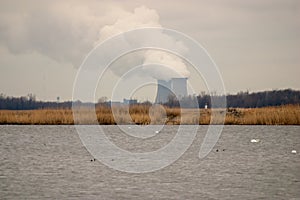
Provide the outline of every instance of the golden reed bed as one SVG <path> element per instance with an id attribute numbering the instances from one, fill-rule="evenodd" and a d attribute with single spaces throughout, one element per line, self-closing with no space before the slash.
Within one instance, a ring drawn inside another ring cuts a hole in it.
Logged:
<path id="1" fill-rule="evenodd" d="M 162 107 L 155 108 L 144 105 L 135 105 L 130 107 L 129 111 L 122 107 L 115 107 L 114 117 L 110 108 L 108 107 L 97 107 L 96 112 L 98 123 L 107 125 L 116 124 L 133 124 L 131 123 L 147 125 L 148 124 L 172 124 L 176 125 L 181 124 L 199 124 L 203 125 L 210 124 L 212 111 L 215 113 L 214 117 L 213 124 L 218 124 L 222 123 L 222 113 L 220 110 L 202 109 L 190 109 L 170 108 L 161 109 Z M 227 109 L 225 120 L 225 125 L 300 125 L 300 105 L 285 105 L 285 106 L 258 108 L 245 109 L 243 108 L 231 108 Z M 24 110 L 20 111 L 4 110 L 0 110 L 0 124 L 11 124 L 44 125 L 63 125 L 74 124 L 72 109 L 42 109 L 40 110 Z M 81 124 L 97 124 L 90 115 L 89 112 L 85 112 L 84 108 L 80 109 Z"/>

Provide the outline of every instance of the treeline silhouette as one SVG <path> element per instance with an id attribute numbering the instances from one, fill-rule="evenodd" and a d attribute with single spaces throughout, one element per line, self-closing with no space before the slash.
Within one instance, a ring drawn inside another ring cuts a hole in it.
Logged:
<path id="1" fill-rule="evenodd" d="M 66 108 L 70 108 L 72 107 L 72 103 L 71 101 L 63 102 L 50 102 L 36 101 L 36 97 L 32 94 L 28 94 L 27 96 L 16 97 L 12 97 L 1 94 L 0 97 L 0 109 L 4 110 L 28 110 L 43 109 L 50 108 L 55 109 Z"/>
<path id="2" fill-rule="evenodd" d="M 261 108 L 259 107 L 274 106 L 293 104 L 300 104 L 300 91 L 290 90 L 292 89 L 287 89 L 285 90 L 278 90 L 268 91 L 253 93 L 245 92 L 241 92 L 235 95 L 227 95 L 227 106 L 230 107 L 235 107 L 252 108 L 256 107 Z"/>
<path id="3" fill-rule="evenodd" d="M 294 105 L 296 104 L 300 104 L 300 91 L 290 89 L 286 89 L 284 90 L 277 90 L 258 92 L 249 93 L 248 91 L 246 92 L 240 92 L 236 94 L 232 95 L 233 94 L 226 95 L 227 105 L 227 107 L 238 108 L 258 108 L 272 106 L 288 105 L 290 104 Z M 198 95 L 197 98 L 199 103 L 199 107 L 203 107 L 205 106 L 205 102 L 208 101 L 208 107 L 210 107 L 210 99 L 209 95 Z M 219 98 L 223 98 L 221 97 L 219 96 Z"/>
<path id="4" fill-rule="evenodd" d="M 289 89 L 283 90 L 278 90 L 258 92 L 248 93 L 250 92 L 240 92 L 236 94 L 232 94 L 226 95 L 227 103 L 227 107 L 238 108 L 257 108 L 271 106 L 276 106 L 292 104 L 300 104 L 300 91 Z M 17 97 L 12 97 L 1 94 L 0 97 L 0 109 L 4 110 L 29 110 L 50 108 L 51 109 L 69 109 L 73 106 L 71 101 L 61 102 L 51 102 L 37 101 L 35 95 L 29 93 L 27 96 Z M 211 96 L 203 92 L 196 96 L 189 96 L 183 97 L 180 101 L 175 97 L 170 96 L 168 102 L 164 103 L 165 106 L 171 107 L 175 107 L 194 108 L 199 106 L 199 108 L 204 108 L 206 105 L 209 109 L 211 106 Z M 93 106 L 93 103 L 83 103 L 77 100 L 76 104 L 81 105 L 89 106 Z M 224 96 L 213 94 L 214 98 L 217 101 L 225 98 Z M 109 106 L 110 102 L 103 102 L 96 105 Z M 138 103 L 141 104 L 150 103 L 148 102 Z"/>
<path id="5" fill-rule="evenodd" d="M 214 99 L 216 103 L 221 102 L 225 97 L 226 99 L 228 108 L 258 108 L 272 106 L 288 105 L 290 104 L 294 105 L 296 104 L 300 104 L 300 91 L 289 89 L 283 90 L 277 90 L 249 93 L 251 92 L 240 92 L 236 94 L 231 94 L 224 96 L 213 94 Z M 199 108 L 203 108 L 207 105 L 209 109 L 211 106 L 211 96 L 202 92 L 201 94 L 195 97 L 198 100 L 194 101 L 192 96 L 181 98 L 180 103 L 181 107 L 194 107 L 193 102 L 197 102 L 199 107 Z M 174 103 L 174 99 L 172 97 L 165 105 L 172 107 L 177 104 L 178 106 L 179 101 Z"/>

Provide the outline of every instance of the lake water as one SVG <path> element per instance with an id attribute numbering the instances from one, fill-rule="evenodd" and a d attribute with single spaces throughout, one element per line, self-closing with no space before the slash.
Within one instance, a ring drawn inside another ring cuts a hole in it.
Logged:
<path id="1" fill-rule="evenodd" d="M 208 126 L 200 126 L 195 139 L 190 148 L 185 152 L 181 158 L 169 166 L 155 172 L 136 174 L 117 171 L 106 166 L 97 160 L 91 162 L 92 157 L 82 144 L 74 126 L 0 126 L 0 199 L 42 199 L 46 198 L 69 199 L 300 199 L 300 126 L 225 126 L 222 134 L 218 142 L 208 156 L 201 160 L 198 158 L 199 150 Z M 143 140 L 124 135 L 117 126 L 103 126 L 111 140 L 119 146 L 130 151 L 150 151 L 161 147 L 168 143 L 174 136 L 178 126 L 166 126 L 157 136 Z M 250 139 L 260 139 L 258 143 L 251 143 Z M 296 150 L 296 154 L 290 152 Z"/>

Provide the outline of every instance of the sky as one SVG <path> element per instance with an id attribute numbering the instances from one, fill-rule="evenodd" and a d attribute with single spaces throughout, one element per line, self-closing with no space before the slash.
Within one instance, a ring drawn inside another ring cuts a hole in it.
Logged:
<path id="1" fill-rule="evenodd" d="M 209 1 L 193 0 L 182 1 L 178 0 L 148 0 L 98 1 L 94 0 L 80 1 L 37 1 L 29 0 L 25 1 L 3 0 L 0 3 L 0 92 L 9 96 L 23 96 L 33 92 L 39 100 L 55 101 L 59 95 L 62 101 L 71 100 L 76 75 L 84 59 L 94 47 L 112 36 L 135 28 L 150 27 L 159 27 L 171 29 L 184 33 L 195 40 L 203 46 L 218 67 L 227 93 L 234 93 L 247 90 L 251 92 L 276 89 L 290 88 L 300 90 L 300 84 L 299 78 L 300 70 L 300 1 L 294 0 L 255 0 L 251 1 L 229 0 L 213 0 Z M 129 88 L 139 80 L 154 80 L 160 76 L 157 72 L 169 74 L 168 68 L 149 68 L 143 73 L 150 76 L 145 76 L 140 72 L 124 80 L 120 76 L 126 72 L 126 66 L 132 66 L 161 61 L 165 65 L 177 66 L 180 73 L 190 76 L 189 80 L 200 80 L 189 93 L 196 94 L 206 90 L 204 81 L 194 75 L 193 70 L 189 64 L 178 58 L 165 52 L 144 51 L 132 53 L 116 61 L 106 73 L 105 77 L 98 83 L 95 98 L 105 96 L 112 100 L 112 92 L 119 81 L 123 87 Z M 155 96 L 156 85 L 148 85 L 131 92 L 121 90 L 116 99 L 135 97 L 141 100 L 153 100 Z"/>

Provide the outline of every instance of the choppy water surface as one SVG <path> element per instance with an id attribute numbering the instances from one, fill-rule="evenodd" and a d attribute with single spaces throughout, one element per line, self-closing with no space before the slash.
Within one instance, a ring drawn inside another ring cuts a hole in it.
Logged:
<path id="1" fill-rule="evenodd" d="M 91 162 L 92 157 L 83 146 L 74 126 L 0 126 L 0 199 L 41 199 L 45 198 L 72 199 L 300 199 L 300 126 L 226 126 L 217 144 L 209 155 L 204 159 L 200 160 L 198 156 L 201 143 L 207 130 L 207 126 L 201 126 L 192 145 L 181 158 L 171 165 L 161 170 L 149 173 L 139 174 L 131 174 L 114 170 L 109 168 L 98 161 Z M 107 132 L 110 139 L 119 146 L 133 152 L 151 151 L 162 147 L 170 141 L 176 132 L 178 126 L 167 126 L 156 136 L 144 140 L 140 138 L 133 138 L 122 133 L 117 126 L 105 126 L 104 128 Z M 261 140 L 257 143 L 249 142 L 253 138 Z M 296 150 L 296 155 L 290 152 Z"/>

